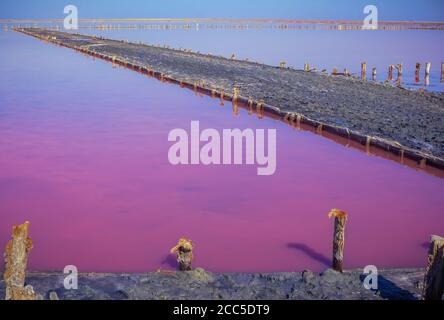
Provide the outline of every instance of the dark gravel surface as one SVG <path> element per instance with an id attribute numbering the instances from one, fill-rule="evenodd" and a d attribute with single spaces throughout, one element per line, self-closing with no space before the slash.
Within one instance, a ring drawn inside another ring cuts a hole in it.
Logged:
<path id="1" fill-rule="evenodd" d="M 140 274 L 104 274 L 96 273 L 80 274 L 78 282 L 78 290 L 65 290 L 63 286 L 64 275 L 60 273 L 30 273 L 27 277 L 27 283 L 33 286 L 37 293 L 48 299 L 51 291 L 55 291 L 60 299 L 147 299 L 151 300 L 176 299 L 198 299 L 223 300 L 238 299 L 242 300 L 283 299 L 297 300 L 310 299 L 321 299 L 378 300 L 382 299 L 411 300 L 419 299 L 424 272 L 422 269 L 396 269 L 379 271 L 379 287 L 377 291 L 368 290 L 364 288 L 362 270 L 347 271 L 342 274 L 329 269 L 319 275 L 309 271 L 290 273 L 212 273 L 199 269 L 188 272 L 181 272 L 163 271 Z M 0 297 L 4 297 L 4 284 L 3 279 L 0 283 Z"/>
<path id="2" fill-rule="evenodd" d="M 305 72 L 300 70 L 284 69 L 250 62 L 233 60 L 220 57 L 112 40 L 107 40 L 86 36 L 39 29 L 26 29 L 41 36 L 54 37 L 66 44 L 84 47 L 102 54 L 113 55 L 142 66 L 148 66 L 175 79 L 191 82 L 204 80 L 205 86 L 216 89 L 225 88 L 225 92 L 232 92 L 234 86 L 240 87 L 240 95 L 257 100 L 262 99 L 268 104 L 279 108 L 284 111 L 298 112 L 305 116 L 328 124 L 342 126 L 360 133 L 398 142 L 407 147 L 444 158 L 444 94 L 414 91 L 358 79 L 353 77 L 336 76 L 315 72 Z"/>

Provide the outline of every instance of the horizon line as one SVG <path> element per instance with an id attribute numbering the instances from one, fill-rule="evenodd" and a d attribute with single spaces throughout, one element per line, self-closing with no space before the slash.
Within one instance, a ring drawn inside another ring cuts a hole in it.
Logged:
<path id="1" fill-rule="evenodd" d="M 244 23 L 250 22 L 251 23 L 284 23 L 299 24 L 303 23 L 320 24 L 330 24 L 334 23 L 349 24 L 361 24 L 363 20 L 345 19 L 240 19 L 218 18 L 84 18 L 79 20 L 79 22 L 99 23 L 100 22 L 196 22 L 194 23 L 203 22 L 221 22 Z M 55 19 L 0 19 L 0 23 L 30 23 L 32 22 L 37 23 L 50 22 L 55 23 L 62 22 L 65 20 L 59 18 Z M 378 23 L 381 24 L 442 24 L 444 25 L 444 21 L 426 21 L 404 20 L 379 20 Z"/>

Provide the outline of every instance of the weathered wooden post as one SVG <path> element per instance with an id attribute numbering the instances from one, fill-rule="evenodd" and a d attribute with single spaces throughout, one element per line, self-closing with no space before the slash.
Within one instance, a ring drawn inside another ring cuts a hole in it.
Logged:
<path id="1" fill-rule="evenodd" d="M 234 87 L 233 90 L 233 96 L 232 100 L 233 102 L 237 102 L 237 100 L 240 94 L 240 89 L 238 87 Z"/>
<path id="2" fill-rule="evenodd" d="M 376 81 L 377 70 L 375 66 L 372 70 L 372 80 L 375 81 Z"/>
<path id="3" fill-rule="evenodd" d="M 396 67 L 398 73 L 398 77 L 401 77 L 403 73 L 403 65 L 401 64 L 397 64 Z"/>
<path id="4" fill-rule="evenodd" d="M 424 276 L 423 297 L 426 300 L 441 300 L 444 292 L 444 238 L 434 235 L 431 238 L 428 254 L 428 258 L 425 277 Z"/>
<path id="5" fill-rule="evenodd" d="M 265 101 L 262 99 L 261 99 L 257 101 L 256 106 L 256 112 L 258 116 L 259 119 L 262 119 L 264 116 L 263 112 L 263 108 Z"/>
<path id="6" fill-rule="evenodd" d="M 250 116 L 253 112 L 253 98 L 250 96 L 248 99 L 248 113 Z"/>
<path id="7" fill-rule="evenodd" d="M 420 73 L 421 65 L 418 61 L 418 63 L 416 63 L 415 72 L 415 82 L 418 83 L 420 82 Z"/>
<path id="8" fill-rule="evenodd" d="M 299 131 L 301 129 L 301 125 L 302 115 L 298 113 L 296 117 L 296 127 Z"/>
<path id="9" fill-rule="evenodd" d="M 205 82 L 202 78 L 198 83 L 198 86 L 201 88 L 205 88 Z M 201 91 L 199 94 L 200 97 L 203 97 L 203 93 Z"/>
<path id="10" fill-rule="evenodd" d="M 334 217 L 335 219 L 334 228 L 333 251 L 333 260 L 332 265 L 333 269 L 339 272 L 343 272 L 343 256 L 344 246 L 345 226 L 347 219 L 347 215 L 345 212 L 338 209 L 333 209 L 328 213 L 329 218 Z"/>
<path id="11" fill-rule="evenodd" d="M 366 62 L 362 62 L 361 65 L 361 78 L 362 80 L 366 80 L 367 64 Z"/>
<path id="12" fill-rule="evenodd" d="M 36 300 L 37 296 L 33 289 L 33 287 L 29 285 L 25 286 L 26 268 L 27 268 L 28 254 L 32 248 L 32 240 L 28 237 L 29 231 L 29 222 L 25 222 L 23 225 L 13 226 L 12 239 L 7 242 L 5 253 L 5 270 L 3 276 L 6 288 L 6 293 L 5 300 Z"/>
<path id="13" fill-rule="evenodd" d="M 430 74 L 431 64 L 429 61 L 427 64 L 426 62 L 425 71 L 425 84 L 427 87 L 430 83 Z"/>
<path id="14" fill-rule="evenodd" d="M 393 65 L 389 65 L 388 70 L 388 79 L 389 81 L 393 80 L 393 73 L 394 67 Z"/>
<path id="15" fill-rule="evenodd" d="M 370 155 L 370 148 L 372 140 L 372 137 L 371 136 L 367 136 L 366 139 L 366 153 Z"/>
<path id="16" fill-rule="evenodd" d="M 193 244 L 191 240 L 187 238 L 183 237 L 184 238 L 180 238 L 176 246 L 171 249 L 170 252 L 176 254 L 177 262 L 179 263 L 179 267 L 180 271 L 188 271 L 192 270 L 193 251 Z"/>
<path id="17" fill-rule="evenodd" d="M 426 77 L 430 75 L 431 65 L 431 63 L 429 62 L 427 62 L 425 68 L 425 75 Z"/>
<path id="18" fill-rule="evenodd" d="M 442 62 L 441 63 L 441 80 L 439 81 L 444 82 L 444 61 Z"/>

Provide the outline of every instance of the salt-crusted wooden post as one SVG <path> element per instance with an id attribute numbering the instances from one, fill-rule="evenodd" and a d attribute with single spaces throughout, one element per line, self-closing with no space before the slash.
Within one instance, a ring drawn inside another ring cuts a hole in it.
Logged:
<path id="1" fill-rule="evenodd" d="M 377 70 L 375 66 L 372 70 L 372 80 L 375 81 L 376 81 Z"/>
<path id="2" fill-rule="evenodd" d="M 345 212 L 338 209 L 333 209 L 328 213 L 329 218 L 334 217 L 335 219 L 334 228 L 333 251 L 333 260 L 332 265 L 333 269 L 339 272 L 343 272 L 343 258 L 344 244 L 345 226 L 347 219 L 347 215 Z"/>
<path id="3" fill-rule="evenodd" d="M 426 272 L 424 280 L 423 293 L 423 298 L 426 300 L 441 300 L 444 292 L 444 238 L 435 235 L 431 237 L 428 255 L 428 259 L 427 263 Z"/>
<path id="4" fill-rule="evenodd" d="M 191 240 L 183 237 L 183 238 L 179 239 L 177 245 L 170 250 L 171 253 L 175 253 L 179 264 L 179 267 L 180 271 L 188 271 L 192 270 L 192 266 L 193 254 L 192 252 L 193 248 L 193 244 Z"/>
<path id="5" fill-rule="evenodd" d="M 418 82 L 416 83 L 420 82 L 420 73 L 421 65 L 420 63 L 416 63 L 415 72 L 415 82 Z"/>
<path id="6" fill-rule="evenodd" d="M 361 79 L 364 80 L 366 79 L 367 68 L 367 64 L 366 62 L 362 62 L 361 65 Z"/>
<path id="7" fill-rule="evenodd" d="M 431 63 L 429 62 L 427 62 L 425 68 L 425 75 L 426 77 L 430 75 Z"/>
<path id="8" fill-rule="evenodd" d="M 427 87 L 430 83 L 430 75 L 431 63 L 427 62 L 429 63 L 426 63 L 425 70 L 425 84 Z"/>
<path id="9" fill-rule="evenodd" d="M 25 286 L 26 268 L 27 268 L 28 254 L 32 248 L 32 240 L 28 237 L 29 231 L 29 222 L 26 222 L 21 225 L 13 226 L 12 235 L 12 239 L 8 241 L 4 255 L 5 259 L 5 265 L 4 278 L 6 289 L 6 293 L 5 300 L 36 300 L 37 296 L 34 291 L 32 286 L 29 285 Z"/>

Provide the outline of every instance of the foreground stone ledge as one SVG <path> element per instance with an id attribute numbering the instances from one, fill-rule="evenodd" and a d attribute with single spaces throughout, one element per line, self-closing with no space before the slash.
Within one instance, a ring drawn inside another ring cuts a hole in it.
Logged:
<path id="1" fill-rule="evenodd" d="M 247 300 L 274 299 L 278 300 L 287 299 L 291 300 L 320 299 L 379 300 L 383 299 L 410 300 L 420 299 L 424 274 L 424 269 L 395 269 L 379 271 L 379 291 L 371 291 L 364 288 L 362 270 L 345 271 L 341 273 L 329 269 L 320 274 L 309 271 L 299 272 L 267 273 L 212 273 L 199 268 L 192 271 L 163 271 L 133 274 L 127 273 L 83 273 L 79 275 L 78 290 L 64 290 L 63 281 L 65 275 L 61 272 L 32 272 L 28 274 L 27 281 L 31 285 L 47 299 L 56 294 L 60 300 L 101 299 L 124 300 L 128 299 L 145 300 L 195 299 L 226 300 L 234 299 Z M 0 294 L 4 293 L 5 287 L 4 282 L 0 281 Z"/>

